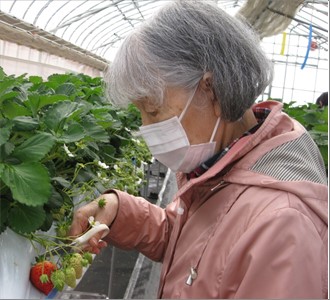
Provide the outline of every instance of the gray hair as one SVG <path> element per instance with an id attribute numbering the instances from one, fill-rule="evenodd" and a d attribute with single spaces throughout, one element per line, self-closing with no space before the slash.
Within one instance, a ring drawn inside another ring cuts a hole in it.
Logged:
<path id="1" fill-rule="evenodd" d="M 181 87 L 190 90 L 196 86 L 206 72 L 211 72 L 213 89 L 222 112 L 222 118 L 229 121 L 236 121 L 249 109 L 271 81 L 273 69 L 271 63 L 266 57 L 260 46 L 260 40 L 250 27 L 241 20 L 230 16 L 221 9 L 207 1 L 181 0 L 169 4 L 164 7 L 152 18 L 146 21 L 129 35 L 122 44 L 114 60 L 109 66 L 105 79 L 110 100 L 120 106 L 126 106 L 129 102 L 144 98 L 151 99 L 160 105 L 163 100 L 166 87 Z"/>

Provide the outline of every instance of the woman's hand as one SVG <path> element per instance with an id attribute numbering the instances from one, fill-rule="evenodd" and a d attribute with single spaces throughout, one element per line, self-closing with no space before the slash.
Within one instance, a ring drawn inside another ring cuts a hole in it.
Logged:
<path id="1" fill-rule="evenodd" d="M 73 221 L 69 233 L 70 236 L 77 236 L 85 232 L 89 226 L 89 217 L 94 217 L 95 222 L 97 221 L 103 224 L 110 226 L 115 218 L 117 214 L 118 208 L 118 196 L 114 193 L 110 193 L 108 194 L 104 194 L 99 197 L 92 202 L 78 209 L 74 214 Z M 100 249 L 107 246 L 107 242 L 100 240 L 103 232 L 100 232 L 92 237 L 89 241 L 89 247 L 85 248 L 84 250 L 97 254 L 100 252 Z"/>

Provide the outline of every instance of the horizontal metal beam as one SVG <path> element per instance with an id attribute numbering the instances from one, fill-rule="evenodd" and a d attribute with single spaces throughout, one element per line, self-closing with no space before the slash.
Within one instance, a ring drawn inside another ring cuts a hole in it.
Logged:
<path id="1" fill-rule="evenodd" d="M 107 60 L 79 47 L 36 27 L 31 24 L 25 22 L 1 12 L 0 13 L 0 39 L 22 45 L 42 51 L 69 59 L 94 68 L 103 71 L 105 70 L 109 63 Z"/>

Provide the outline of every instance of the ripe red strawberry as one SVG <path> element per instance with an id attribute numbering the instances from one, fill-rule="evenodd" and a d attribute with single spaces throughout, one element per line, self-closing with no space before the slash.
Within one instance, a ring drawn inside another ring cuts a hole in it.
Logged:
<path id="1" fill-rule="evenodd" d="M 48 295 L 53 288 L 54 286 L 52 282 L 51 281 L 51 276 L 52 272 L 56 270 L 56 265 L 51 262 L 47 261 L 43 261 L 37 263 L 31 267 L 30 274 L 30 280 L 31 282 L 35 287 L 46 295 Z"/>

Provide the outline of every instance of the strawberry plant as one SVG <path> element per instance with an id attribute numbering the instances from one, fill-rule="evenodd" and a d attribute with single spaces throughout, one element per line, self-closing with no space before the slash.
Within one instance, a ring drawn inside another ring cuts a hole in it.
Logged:
<path id="1" fill-rule="evenodd" d="M 103 93 L 103 83 L 101 78 L 92 78 L 83 74 L 53 74 L 45 80 L 38 76 L 7 76 L 0 67 L 0 192 L 1 196 L 0 209 L 0 234 L 8 227 L 17 233 L 44 246 L 53 245 L 55 240 L 65 239 L 69 226 L 74 208 L 82 202 L 93 200 L 99 194 L 109 188 L 125 189 L 133 194 L 138 194 L 143 179 L 142 164 L 149 161 L 151 157 L 145 143 L 132 137 L 132 133 L 140 124 L 139 112 L 132 106 L 125 110 L 115 108 L 108 102 Z M 54 224 L 56 228 L 56 236 L 42 235 L 41 231 L 47 232 Z"/>

